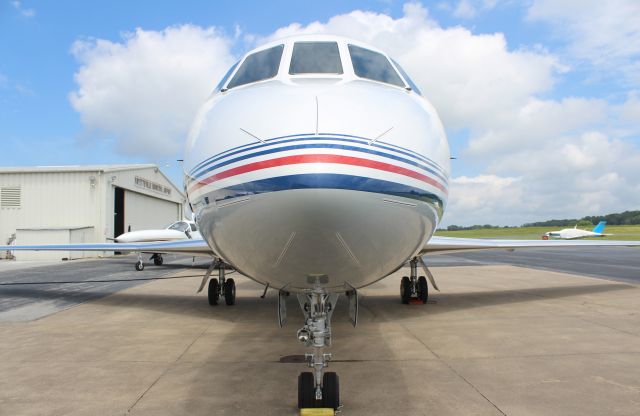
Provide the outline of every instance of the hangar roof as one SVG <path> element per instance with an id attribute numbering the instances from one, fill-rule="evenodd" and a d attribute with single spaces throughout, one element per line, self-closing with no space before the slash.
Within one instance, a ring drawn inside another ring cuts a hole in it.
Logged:
<path id="1" fill-rule="evenodd" d="M 97 171 L 108 172 L 138 169 L 157 168 L 159 167 L 154 164 L 126 164 L 122 165 L 81 165 L 59 166 L 34 166 L 12 167 L 0 167 L 0 173 L 25 173 L 36 172 L 40 173 L 45 172 L 95 172 Z"/>
<path id="2" fill-rule="evenodd" d="M 184 198 L 184 194 L 178 186 L 177 187 L 156 164 L 134 164 L 108 165 L 79 165 L 57 166 L 28 166 L 6 167 L 0 167 L 0 174 L 12 174 L 35 173 L 54 173 L 77 172 L 117 172 L 147 169 L 154 169 L 168 181 L 180 197 Z"/>

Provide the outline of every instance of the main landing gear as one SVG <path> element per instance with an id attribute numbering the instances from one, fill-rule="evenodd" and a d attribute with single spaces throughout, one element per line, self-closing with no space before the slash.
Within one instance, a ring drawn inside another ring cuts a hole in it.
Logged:
<path id="1" fill-rule="evenodd" d="M 218 278 L 210 279 L 208 285 L 208 299 L 209 305 L 217 305 L 219 301 L 220 297 L 224 297 L 225 303 L 228 305 L 234 305 L 236 298 L 236 288 L 234 278 L 225 278 L 226 267 L 225 263 L 220 260 L 212 262 L 203 279 L 200 287 L 198 293 L 203 289 L 206 282 L 215 268 L 218 267 Z"/>
<path id="2" fill-rule="evenodd" d="M 410 276 L 404 276 L 401 281 L 400 288 L 400 295 L 403 304 L 416 303 L 427 304 L 429 293 L 428 287 L 427 278 L 423 276 L 418 277 L 417 267 L 419 262 L 435 289 L 439 291 L 432 274 L 421 257 L 415 257 L 409 261 L 410 267 Z"/>
<path id="3" fill-rule="evenodd" d="M 162 254 L 158 253 L 154 253 L 150 258 L 149 260 L 153 260 L 154 264 L 157 266 L 161 266 L 163 263 L 163 259 Z M 145 267 L 140 253 L 138 253 L 138 259 L 135 265 L 135 270 L 138 271 L 143 271 Z"/>
<path id="4" fill-rule="evenodd" d="M 333 311 L 338 298 L 338 294 L 329 294 L 314 290 L 313 292 L 297 295 L 299 303 L 305 317 L 305 324 L 297 333 L 298 340 L 307 346 L 313 348 L 313 353 L 304 354 L 308 365 L 313 371 L 301 373 L 298 378 L 298 408 L 331 408 L 336 410 L 340 407 L 339 386 L 339 376 L 334 372 L 323 372 L 331 358 L 331 354 L 324 353 L 324 348 L 331 345 L 331 327 L 330 322 Z"/>
<path id="5" fill-rule="evenodd" d="M 163 259 L 162 254 L 158 253 L 154 253 L 151 257 L 150 260 L 153 260 L 155 266 L 161 266 L 163 263 Z"/>

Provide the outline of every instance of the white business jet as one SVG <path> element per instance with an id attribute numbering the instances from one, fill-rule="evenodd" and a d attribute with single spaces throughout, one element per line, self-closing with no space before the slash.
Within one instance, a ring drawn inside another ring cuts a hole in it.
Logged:
<path id="1" fill-rule="evenodd" d="M 427 277 L 417 275 L 419 266 L 436 286 L 422 256 L 441 252 L 505 248 L 601 246 L 640 246 L 638 241 L 596 241 L 489 240 L 432 237 L 446 207 L 450 185 L 449 149 L 445 133 L 436 111 L 397 63 L 374 47 L 344 37 L 324 36 L 296 36 L 266 44 L 246 54 L 223 78 L 196 117 L 186 145 L 185 178 L 188 199 L 204 240 L 117 244 L 117 251 L 177 252 L 213 255 L 260 284 L 279 290 L 278 315 L 280 326 L 286 322 L 285 295 L 296 293 L 305 321 L 296 338 L 314 351 L 306 355 L 311 372 L 302 372 L 298 379 L 298 403 L 300 408 L 323 407 L 337 409 L 340 404 L 338 375 L 324 371 L 331 356 L 323 351 L 331 341 L 331 317 L 340 294 L 347 294 L 351 323 L 357 324 L 357 290 L 387 276 L 409 263 L 411 272 L 400 281 L 400 295 L 404 304 L 416 299 L 425 304 L 428 297 Z M 235 282 L 224 277 L 224 266 L 209 282 L 209 302 L 215 305 L 222 294 L 227 304 L 235 303 Z M 9 249 L 114 250 L 114 244 L 13 247 Z M 211 268 L 204 277 L 201 289 L 209 277 Z"/>
<path id="2" fill-rule="evenodd" d="M 577 224 L 574 228 L 564 229 L 559 231 L 555 231 L 547 232 L 543 235 L 543 239 L 555 238 L 560 239 L 578 239 L 590 237 L 602 237 L 607 236 L 613 234 L 604 234 L 603 232 L 606 225 L 606 221 L 600 221 L 593 229 L 592 231 L 577 229 Z"/>
<path id="3" fill-rule="evenodd" d="M 194 239 L 201 240 L 202 236 L 198 230 L 196 221 L 184 220 L 174 222 L 167 227 L 163 229 L 129 231 L 118 236 L 113 240 L 117 243 L 133 243 L 150 242 L 173 241 L 189 239 Z M 152 253 L 150 260 L 153 260 L 156 266 L 161 266 L 164 261 L 162 253 Z M 144 270 L 144 264 L 140 256 L 134 267 L 138 271 Z"/>

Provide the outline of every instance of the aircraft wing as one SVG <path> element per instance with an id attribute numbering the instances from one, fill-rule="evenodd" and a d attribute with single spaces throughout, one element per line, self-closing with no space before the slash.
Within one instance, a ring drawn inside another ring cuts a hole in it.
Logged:
<path id="1" fill-rule="evenodd" d="M 129 252 L 162 253 L 178 253 L 199 256 L 214 256 L 216 255 L 203 239 L 185 239 L 187 240 L 156 242 L 134 243 L 107 243 L 85 244 L 61 244 L 39 245 L 0 245 L 0 251 L 15 251 L 19 250 L 42 251 L 106 251 Z"/>
<path id="2" fill-rule="evenodd" d="M 425 245 L 419 255 L 476 250 L 499 249 L 510 250 L 532 248 L 565 248 L 586 246 L 623 247 L 631 247 L 640 246 L 640 241 L 604 240 L 599 241 L 585 240 L 514 240 L 492 239 L 459 238 L 451 237 L 443 237 L 433 236 Z"/>

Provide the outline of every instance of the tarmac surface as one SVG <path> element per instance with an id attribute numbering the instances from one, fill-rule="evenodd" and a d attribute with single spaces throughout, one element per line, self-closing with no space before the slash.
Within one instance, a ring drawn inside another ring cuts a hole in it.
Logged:
<path id="1" fill-rule="evenodd" d="M 429 257 L 441 292 L 431 291 L 428 305 L 401 305 L 398 284 L 406 269 L 362 290 L 359 326 L 354 329 L 347 322 L 346 302 L 342 298 L 333 317 L 333 359 L 329 369 L 340 374 L 343 415 L 640 415 L 640 285 L 626 282 L 638 279 L 637 252 L 632 249 L 606 249 L 584 257 L 584 261 L 600 264 L 602 268 L 588 268 L 591 275 L 599 274 L 605 279 L 580 276 L 582 254 L 565 251 L 571 274 L 552 271 L 555 254 L 531 252 L 529 267 L 520 266 L 521 255 L 488 252 Z M 0 397 L 0 415 L 296 415 L 297 375 L 306 368 L 295 360 L 306 350 L 294 337 L 303 320 L 293 296 L 288 301 L 289 323 L 280 329 L 276 322 L 276 292 L 269 291 L 265 300 L 259 298 L 263 287 L 235 273 L 238 297 L 236 306 L 208 306 L 206 295 L 195 293 L 205 269 L 189 269 L 190 259 L 176 258 L 170 267 L 147 267 L 144 272 L 134 272 L 132 257 L 74 262 L 34 268 L 17 268 L 0 264 Z M 161 278 L 149 281 L 119 282 L 125 278 Z M 517 266 L 499 264 L 507 255 Z M 59 302 L 44 311 L 41 302 Z M 85 279 L 83 283 L 61 283 Z"/>
<path id="2" fill-rule="evenodd" d="M 190 256 L 164 255 L 165 264 L 161 267 L 155 267 L 152 262 L 145 258 L 146 269 L 140 273 L 133 272 L 137 256 L 130 255 L 109 258 L 51 262 L 52 261 L 0 261 L 0 321 L 29 321 L 115 292 L 147 282 L 151 279 L 167 278 L 176 272 L 186 270 L 193 264 L 195 265 L 193 272 L 202 276 L 208 265 L 206 258 L 196 258 L 194 264 Z"/>
<path id="3" fill-rule="evenodd" d="M 578 249 L 548 249 L 540 248 L 536 249 L 516 250 L 512 252 L 499 250 L 479 251 L 473 251 L 431 256 L 427 261 L 434 266 L 453 266 L 489 264 L 507 264 L 544 270 L 560 271 L 585 276 L 589 276 L 640 284 L 640 250 L 636 248 L 620 247 L 582 247 Z"/>

